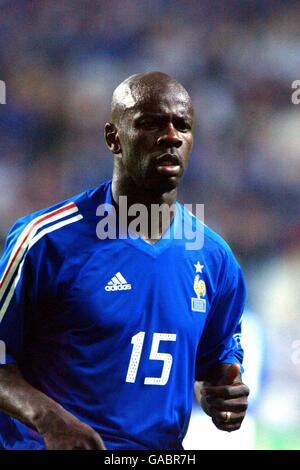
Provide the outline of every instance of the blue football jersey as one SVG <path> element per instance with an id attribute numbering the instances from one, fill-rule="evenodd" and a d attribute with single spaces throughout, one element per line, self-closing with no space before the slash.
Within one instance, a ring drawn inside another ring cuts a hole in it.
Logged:
<path id="1" fill-rule="evenodd" d="M 108 449 L 182 449 L 182 441 L 187 430 L 192 406 L 194 379 L 201 380 L 212 366 L 218 363 L 242 363 L 243 353 L 240 342 L 241 320 L 245 297 L 245 286 L 239 265 L 225 241 L 201 222 L 177 202 L 175 216 L 166 235 L 153 245 L 138 237 L 100 239 L 96 232 L 105 215 L 99 216 L 99 205 L 112 205 L 111 180 L 97 188 L 19 220 L 8 235 L 0 272 L 0 339 L 6 347 L 6 363 L 16 362 L 28 382 L 59 403 L 72 414 L 95 429 L 102 437 Z M 46 446 L 40 434 L 15 419 L 0 412 L 0 446 L 6 449 L 42 449 Z M 204 243 L 202 248 L 187 249 L 183 223 L 204 234 Z"/>

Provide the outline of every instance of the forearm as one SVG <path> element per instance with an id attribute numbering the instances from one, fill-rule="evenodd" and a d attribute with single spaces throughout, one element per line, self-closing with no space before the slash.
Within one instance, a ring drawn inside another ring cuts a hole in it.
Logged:
<path id="1" fill-rule="evenodd" d="M 238 373 L 233 377 L 227 377 L 228 371 L 231 367 L 231 364 L 219 363 L 214 366 L 202 377 L 202 381 L 196 381 L 194 387 L 195 396 L 197 400 L 207 415 L 212 416 L 210 407 L 207 402 L 206 397 L 204 393 L 202 393 L 203 384 L 210 385 L 217 385 L 222 383 L 224 384 L 228 382 L 231 383 L 242 383 L 241 375 Z"/>
<path id="2" fill-rule="evenodd" d="M 105 446 L 100 436 L 93 428 L 82 422 L 56 402 L 43 393 L 30 385 L 23 377 L 18 367 L 14 363 L 0 367 L 0 410 L 16 418 L 36 430 L 42 435 L 47 449 L 56 450 L 71 450 L 75 449 L 92 450 L 104 450 Z"/>
<path id="3" fill-rule="evenodd" d="M 201 391 L 203 383 L 204 382 L 198 382 L 196 381 L 194 385 L 194 390 L 195 396 L 198 402 L 201 406 L 203 410 L 207 415 L 211 416 L 210 412 L 209 411 L 209 407 L 204 396 L 202 395 Z"/>
<path id="4" fill-rule="evenodd" d="M 49 415 L 58 416 L 63 409 L 60 405 L 40 391 L 33 387 L 25 380 L 16 364 L 11 364 L 0 367 L 0 410 L 14 417 L 33 428 L 39 431 L 43 426 L 43 421 L 47 421 Z"/>
<path id="5" fill-rule="evenodd" d="M 240 363 L 226 364 L 222 363 L 211 369 L 207 375 L 201 378 L 205 380 L 203 383 L 199 382 L 195 382 L 195 394 L 204 411 L 211 417 L 213 422 L 218 429 L 225 431 L 233 431 L 239 429 L 246 413 L 247 405 L 247 399 L 249 392 L 249 388 L 242 382 L 240 372 Z"/>
<path id="6" fill-rule="evenodd" d="M 224 383 L 224 379 L 227 375 L 228 370 L 231 368 L 231 364 L 223 363 L 218 363 L 209 369 L 201 379 L 200 379 L 202 382 L 209 383 L 212 385 L 217 385 L 221 383 Z M 239 372 L 234 378 L 234 381 L 241 381 L 241 376 Z M 226 383 L 228 380 L 225 379 Z"/>

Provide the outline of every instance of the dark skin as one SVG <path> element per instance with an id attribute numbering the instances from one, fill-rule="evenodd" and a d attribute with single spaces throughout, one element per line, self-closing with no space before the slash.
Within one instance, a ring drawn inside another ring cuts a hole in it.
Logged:
<path id="1" fill-rule="evenodd" d="M 193 143 L 192 127 L 193 123 L 193 108 L 189 95 L 181 85 L 164 74 L 158 72 L 134 77 L 122 86 L 116 98 L 127 96 L 128 107 L 122 106 L 117 99 L 113 99 L 112 122 L 105 124 L 105 137 L 108 147 L 115 156 L 112 187 L 113 199 L 117 205 L 119 196 L 126 195 L 128 199 L 128 206 L 135 203 L 144 204 L 149 210 L 151 204 L 161 204 L 165 203 L 170 206 L 176 202 L 178 184 L 186 169 Z M 155 243 L 169 227 L 159 223 L 159 230 L 152 239 L 141 227 L 141 236 L 150 243 Z M 171 165 L 168 166 L 168 154 Z M 149 229 L 152 220 L 149 220 Z"/>
<path id="2" fill-rule="evenodd" d="M 56 402 L 43 393 L 33 387 L 25 380 L 16 364 L 10 364 L 0 367 L 0 409 L 10 415 L 16 418 L 30 427 L 38 431 L 44 439 L 46 446 L 48 450 L 73 450 L 77 449 L 86 450 L 101 450 L 105 449 L 104 443 L 99 435 L 91 427 L 80 421 Z"/>
<path id="3" fill-rule="evenodd" d="M 128 205 L 138 202 L 146 205 L 166 203 L 170 206 L 176 202 L 178 185 L 187 167 L 193 143 L 193 120 L 194 114 L 191 100 L 187 92 L 180 84 L 164 74 L 154 72 L 149 74 L 134 76 L 125 83 L 113 101 L 112 114 L 112 122 L 105 125 L 105 136 L 108 147 L 115 156 L 112 189 L 114 200 L 117 206 L 119 195 L 128 196 Z M 205 412 L 210 416 L 218 429 L 228 431 L 239 429 L 246 413 L 249 388 L 242 382 L 239 365 L 220 364 L 209 371 L 203 379 L 203 385 L 196 381 L 195 394 Z M 176 175 L 167 172 L 160 173 L 155 164 L 157 158 L 166 153 L 177 155 L 180 166 Z M 141 235 L 150 243 L 155 243 L 162 235 L 167 228 L 160 225 L 156 238 L 150 239 L 147 232 Z M 130 106 L 121 106 L 117 99 L 120 95 Z M 231 412 L 230 419 L 226 422 L 226 412 Z"/>
<path id="4" fill-rule="evenodd" d="M 218 429 L 231 432 L 239 429 L 245 416 L 247 408 L 247 398 L 249 394 L 249 389 L 242 381 L 239 364 L 219 364 L 210 370 L 203 383 L 195 382 L 195 396 L 205 412 L 211 417 L 213 422 Z M 230 411 L 230 420 L 226 423 L 226 413 Z"/>
<path id="5" fill-rule="evenodd" d="M 147 206 L 165 203 L 172 207 L 176 200 L 178 185 L 187 167 L 193 141 L 192 129 L 193 123 L 193 109 L 190 97 L 184 88 L 177 82 L 161 72 L 153 72 L 148 74 L 138 75 L 129 78 L 116 89 L 113 96 L 111 121 L 105 125 L 105 138 L 108 146 L 114 155 L 114 165 L 112 191 L 115 204 L 118 205 L 119 196 L 124 195 L 128 196 L 128 206 L 134 203 L 141 203 Z M 105 446 L 100 436 L 89 426 L 82 422 L 45 394 L 33 387 L 25 380 L 16 363 L 0 367 L 0 410 L 16 418 L 39 432 L 44 439 L 47 448 L 53 450 L 65 449 L 104 450 Z M 239 370 L 231 370 L 231 365 L 219 364 L 204 377 L 206 395 L 199 396 L 199 383 L 195 387 L 196 395 L 205 410 L 219 429 L 231 431 L 239 427 L 245 415 L 249 390 L 241 381 Z M 141 231 L 141 236 L 150 243 L 155 243 L 169 227 L 159 222 L 157 231 L 151 239 L 148 232 Z M 227 411 L 232 411 L 230 422 L 224 423 L 224 417 Z"/>

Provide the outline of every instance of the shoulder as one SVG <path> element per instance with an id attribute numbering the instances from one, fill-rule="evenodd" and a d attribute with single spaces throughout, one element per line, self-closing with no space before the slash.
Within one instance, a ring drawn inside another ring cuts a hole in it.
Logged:
<path id="1" fill-rule="evenodd" d="M 220 269 L 219 274 L 220 279 L 222 279 L 222 283 L 225 290 L 229 289 L 230 286 L 240 283 L 244 284 L 243 276 L 240 265 L 236 257 L 228 243 L 217 233 L 206 225 L 204 230 L 205 236 L 205 246 L 208 251 L 209 252 L 215 266 L 219 265 Z"/>
<path id="2" fill-rule="evenodd" d="M 27 251 L 42 239 L 46 240 L 50 239 L 58 242 L 63 245 L 65 240 L 68 241 L 76 236 L 80 224 L 78 223 L 89 219 L 96 214 L 96 207 L 103 199 L 107 191 L 108 182 L 96 188 L 81 193 L 58 203 L 25 216 L 18 219 L 11 229 L 6 240 L 5 251 L 26 249 Z"/>
<path id="3" fill-rule="evenodd" d="M 67 225 L 75 222 L 79 220 L 83 217 L 79 209 L 79 203 L 85 197 L 82 195 L 67 199 L 54 205 L 48 207 L 22 217 L 18 219 L 10 231 L 8 236 L 7 243 L 18 241 L 22 244 L 25 242 L 33 241 L 37 236 L 41 237 L 42 234 L 50 233 L 56 229 L 61 228 Z"/>
<path id="4" fill-rule="evenodd" d="M 210 254 L 211 256 L 224 258 L 224 260 L 231 259 L 235 259 L 231 248 L 225 239 L 219 234 L 211 228 L 204 223 L 200 218 L 192 213 L 185 205 L 179 204 L 184 221 L 185 227 L 183 228 L 191 231 L 189 232 L 197 233 L 199 238 L 202 242 L 198 249 L 204 251 L 207 255 Z"/>
<path id="5" fill-rule="evenodd" d="M 240 266 L 231 248 L 225 239 L 188 210 L 185 206 L 181 206 L 184 214 L 184 219 L 194 234 L 197 233 L 198 240 L 196 245 L 194 241 L 197 235 L 194 235 L 194 239 L 190 249 L 193 257 L 196 254 L 198 258 L 202 260 L 206 267 L 206 269 L 210 274 L 210 278 L 214 280 L 214 285 L 221 286 L 225 289 L 243 280 L 243 277 Z M 188 237 L 191 238 L 191 232 Z"/>
<path id="6" fill-rule="evenodd" d="M 210 251 L 214 253 L 219 253 L 223 257 L 225 261 L 231 261 L 236 259 L 230 246 L 226 240 L 223 237 L 208 226 L 204 224 L 204 242 L 207 247 Z"/>

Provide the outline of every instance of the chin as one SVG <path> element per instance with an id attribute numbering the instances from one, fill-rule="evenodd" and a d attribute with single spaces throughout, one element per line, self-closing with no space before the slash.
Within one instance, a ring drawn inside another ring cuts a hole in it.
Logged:
<path id="1" fill-rule="evenodd" d="M 173 177 L 163 178 L 157 178 L 154 180 L 150 182 L 148 181 L 146 187 L 150 190 L 161 194 L 172 191 L 172 190 L 176 189 L 180 181 L 180 178 L 176 176 L 171 176 Z"/>

